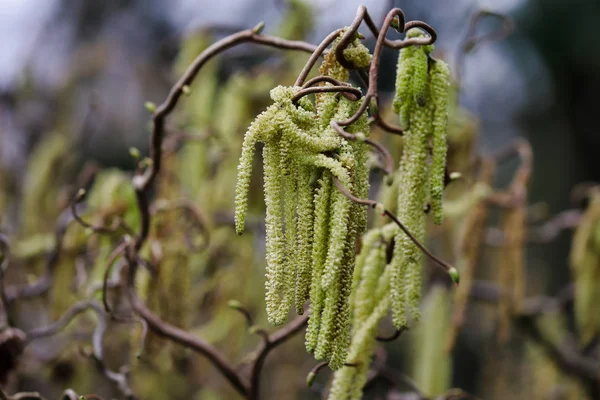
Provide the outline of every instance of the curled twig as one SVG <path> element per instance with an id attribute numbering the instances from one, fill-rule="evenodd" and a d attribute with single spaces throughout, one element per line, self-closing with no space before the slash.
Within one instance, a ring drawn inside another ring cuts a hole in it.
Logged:
<path id="1" fill-rule="evenodd" d="M 455 72 L 459 88 L 461 82 L 465 56 L 483 43 L 503 40 L 514 31 L 515 27 L 513 19 L 509 16 L 488 10 L 479 10 L 471 17 L 468 29 L 460 48 L 455 67 Z M 499 29 L 491 31 L 479 36 L 474 34 L 482 19 L 487 17 L 492 17 L 500 20 L 502 25 Z"/>
<path id="2" fill-rule="evenodd" d="M 362 93 L 359 89 L 352 87 L 344 85 L 339 85 L 335 86 L 313 86 L 304 88 L 300 90 L 293 96 L 291 100 L 294 105 L 297 105 L 297 102 L 303 97 L 310 94 L 315 93 L 340 93 L 352 101 L 356 101 L 362 97 Z"/>
<path id="3" fill-rule="evenodd" d="M 330 83 L 335 86 L 350 86 L 350 84 L 346 82 L 340 81 L 330 76 L 323 75 L 319 75 L 319 76 L 313 78 L 307 81 L 303 84 L 301 88 L 304 89 L 309 87 L 314 86 L 319 83 L 325 82 Z"/>
<path id="4" fill-rule="evenodd" d="M 102 289 L 102 301 L 104 308 L 106 312 L 111 312 L 111 309 L 108 303 L 107 296 L 108 289 L 109 285 L 109 278 L 112 266 L 118 257 L 126 250 L 128 243 L 127 241 L 124 241 L 114 249 L 109 256 L 107 262 L 104 272 L 103 278 Z"/>
<path id="5" fill-rule="evenodd" d="M 396 19 L 401 17 L 401 22 L 405 21 L 402 10 L 398 8 L 393 8 L 386 16 L 380 32 L 378 36 L 369 71 L 368 91 L 360 107 L 353 116 L 343 121 L 338 121 L 339 125 L 346 126 L 355 122 L 365 111 L 373 100 L 378 106 L 378 92 L 377 85 L 380 60 L 383 48 L 386 43 L 385 35 Z M 405 40 L 391 42 L 390 47 L 401 49 L 413 45 L 427 45 L 435 42 L 437 37 L 434 29 L 422 21 L 411 21 L 402 25 L 402 32 L 412 28 L 420 28 L 426 31 L 430 37 L 422 38 L 412 38 Z"/>

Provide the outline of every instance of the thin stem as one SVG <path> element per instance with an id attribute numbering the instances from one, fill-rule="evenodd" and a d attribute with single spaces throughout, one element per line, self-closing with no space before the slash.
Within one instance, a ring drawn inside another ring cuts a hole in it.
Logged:
<path id="1" fill-rule="evenodd" d="M 142 172 L 133 177 L 132 182 L 136 192 L 138 207 L 140 211 L 141 227 L 134 244 L 134 251 L 139 251 L 147 238 L 150 228 L 149 202 L 147 198 L 149 189 L 161 168 L 162 156 L 162 144 L 165 133 L 166 120 L 177 104 L 184 92 L 189 87 L 204 64 L 223 51 L 243 43 L 248 42 L 282 49 L 295 50 L 310 52 L 316 50 L 313 45 L 300 41 L 291 41 L 269 36 L 263 36 L 259 34 L 264 25 L 259 23 L 255 28 L 244 30 L 226 37 L 210 46 L 195 59 L 179 80 L 172 88 L 164 102 L 157 107 L 153 114 L 153 127 L 151 136 L 150 151 L 151 164 Z"/>
<path id="2" fill-rule="evenodd" d="M 120 218 L 116 218 L 113 222 L 111 226 L 97 225 L 89 223 L 82 218 L 78 213 L 77 209 L 77 205 L 84 199 L 82 194 L 86 192 L 80 192 L 73 200 L 70 204 L 70 208 L 74 219 L 81 225 L 85 228 L 91 229 L 95 233 L 101 234 L 112 235 L 118 233 L 121 228 L 125 230 L 128 233 L 133 235 L 134 233 L 132 229 Z"/>
<path id="3" fill-rule="evenodd" d="M 294 86 L 303 86 L 304 82 L 310 73 L 310 72 L 321 55 L 325 53 L 326 49 L 340 34 L 345 29 L 341 28 L 334 31 L 327 36 L 319 45 L 314 51 L 300 73 L 295 81 Z"/>
<path id="4" fill-rule="evenodd" d="M 503 40 L 514 31 L 515 27 L 513 19 L 509 16 L 488 10 L 479 10 L 471 16 L 468 30 L 461 44 L 455 67 L 455 73 L 457 85 L 460 89 L 462 78 L 462 72 L 464 68 L 464 60 L 467 54 L 471 52 L 477 47 L 483 43 Z M 498 29 L 479 36 L 475 36 L 475 32 L 481 21 L 484 17 L 492 17 L 501 20 L 502 26 Z"/>
<path id="5" fill-rule="evenodd" d="M 439 258 L 432 253 L 422 244 L 419 241 L 405 226 L 402 222 L 400 222 L 396 216 L 388 210 L 384 208 L 383 213 L 391 219 L 424 254 L 447 272 L 449 272 L 452 266 Z M 368 199 L 361 199 L 351 194 L 336 177 L 333 177 L 334 182 L 339 191 L 352 201 L 356 203 L 369 206 L 376 209 L 381 204 L 376 201 Z"/>
<path id="6" fill-rule="evenodd" d="M 111 312 L 111 309 L 108 303 L 107 296 L 109 279 L 113 264 L 120 255 L 126 250 L 128 243 L 124 241 L 112 251 L 108 258 L 104 272 L 102 287 L 102 303 L 106 312 Z"/>
<path id="7" fill-rule="evenodd" d="M 216 367 L 238 392 L 244 397 L 248 397 L 249 388 L 241 376 L 234 367 L 217 348 L 202 339 L 164 321 L 144 305 L 137 295 L 135 291 L 133 279 L 137 265 L 129 263 L 129 267 L 127 287 L 127 292 L 129 300 L 134 311 L 148 324 L 148 328 L 157 335 L 179 344 L 196 352 L 204 356 Z"/>
<path id="8" fill-rule="evenodd" d="M 45 327 L 35 329 L 28 332 L 26 341 L 29 342 L 42 338 L 54 335 L 66 327 L 75 317 L 91 308 L 98 316 L 103 315 L 103 311 L 97 302 L 93 301 L 84 301 L 74 305 L 62 315 L 60 319 L 53 323 Z"/>
<path id="9" fill-rule="evenodd" d="M 406 327 L 402 327 L 401 329 L 397 329 L 392 335 L 388 336 L 378 336 L 377 335 L 376 340 L 380 342 L 390 342 L 395 340 L 400 337 L 400 335 L 408 328 Z"/>
<path id="10" fill-rule="evenodd" d="M 350 86 L 350 84 L 346 82 L 340 81 L 330 76 L 323 75 L 319 75 L 319 76 L 313 78 L 305 82 L 301 89 L 304 89 L 308 87 L 315 86 L 317 83 L 326 82 L 330 83 L 336 86 Z"/>
<path id="11" fill-rule="evenodd" d="M 310 94 L 315 93 L 341 93 L 345 96 L 352 101 L 356 101 L 362 97 L 362 93 L 360 89 L 348 86 L 342 85 L 337 86 L 315 86 L 304 88 L 300 90 L 293 96 L 291 100 L 294 105 L 297 105 L 297 102 L 303 97 Z"/>
<path id="12" fill-rule="evenodd" d="M 308 323 L 308 315 L 304 315 L 298 317 L 282 328 L 268 336 L 268 340 L 262 342 L 258 350 L 258 354 L 252 367 L 250 378 L 250 391 L 247 398 L 251 400 L 258 400 L 260 393 L 260 378 L 266 358 L 270 352 L 281 344 L 289 339 L 301 330 Z"/>
<path id="13" fill-rule="evenodd" d="M 379 143 L 367 138 L 364 142 L 376 149 L 379 153 L 381 157 L 384 161 L 384 171 L 386 175 L 392 174 L 394 169 L 394 163 L 393 159 L 391 155 L 385 147 Z M 351 141 L 359 140 L 356 135 L 347 132 L 335 121 L 331 121 L 330 125 L 334 128 L 338 134 L 348 140 L 353 140 Z"/>

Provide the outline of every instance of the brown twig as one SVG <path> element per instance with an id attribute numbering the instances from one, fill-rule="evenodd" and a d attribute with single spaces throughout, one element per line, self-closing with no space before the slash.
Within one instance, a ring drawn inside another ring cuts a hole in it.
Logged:
<path id="1" fill-rule="evenodd" d="M 127 292 L 129 300 L 133 309 L 148 325 L 149 330 L 160 336 L 183 346 L 206 357 L 223 375 L 231 384 L 238 393 L 247 398 L 250 389 L 241 376 L 234 367 L 217 348 L 202 339 L 195 336 L 184 330 L 170 324 L 162 320 L 144 305 L 135 292 L 132 269 L 133 271 L 137 266 L 129 264 L 129 269 L 127 287 Z"/>
<path id="2" fill-rule="evenodd" d="M 392 335 L 388 336 L 376 336 L 376 340 L 380 342 L 390 342 L 395 340 L 400 337 L 402 333 L 406 330 L 408 330 L 406 326 L 396 330 L 395 331 Z"/>
<path id="3" fill-rule="evenodd" d="M 344 85 L 339 85 L 337 86 L 313 86 L 304 88 L 300 90 L 293 96 L 291 100 L 294 105 L 297 105 L 298 101 L 303 97 L 310 94 L 317 93 L 340 93 L 352 101 L 356 101 L 362 97 L 362 93 L 360 89 Z"/>
<path id="4" fill-rule="evenodd" d="M 462 72 L 464 65 L 465 56 L 483 43 L 503 40 L 514 31 L 515 27 L 514 20 L 509 16 L 488 10 L 479 10 L 471 16 L 469 27 L 461 45 L 456 62 L 455 69 L 455 74 L 458 87 L 461 87 Z M 482 19 L 486 17 L 493 17 L 501 20 L 502 26 L 500 29 L 489 32 L 480 36 L 475 36 L 475 32 Z"/>
<path id="5" fill-rule="evenodd" d="M 327 48 L 340 34 L 345 29 L 341 28 L 334 31 L 327 36 L 312 53 L 302 70 L 295 81 L 294 86 L 303 86 L 304 82 L 318 59 L 325 53 Z"/>
<path id="6" fill-rule="evenodd" d="M 546 313 L 563 310 L 572 302 L 574 291 L 572 285 L 567 285 L 556 298 L 543 296 L 526 299 L 522 312 L 514 316 L 514 321 L 521 331 L 542 348 L 546 354 L 559 369 L 566 374 L 577 378 L 585 384 L 592 398 L 597 398 L 600 393 L 600 376 L 599 372 L 600 364 L 592 359 L 579 354 L 572 349 L 557 344 L 546 337 L 536 323 L 536 318 Z M 503 288 L 495 284 L 487 282 L 475 282 L 472 287 L 471 298 L 475 300 L 482 300 L 489 303 L 497 303 L 505 296 L 510 295 Z"/>
<path id="7" fill-rule="evenodd" d="M 422 244 L 419 241 L 404 225 L 396 216 L 387 209 L 383 209 L 383 213 L 391 219 L 424 254 L 452 276 L 454 274 L 455 268 L 439 258 L 432 253 Z M 369 206 L 376 209 L 382 204 L 376 201 L 368 199 L 361 199 L 351 194 L 335 176 L 333 179 L 335 184 L 339 191 L 352 201 L 356 203 Z"/>
<path id="8" fill-rule="evenodd" d="M 304 328 L 308 321 L 308 315 L 304 315 L 298 317 L 288 324 L 272 334 L 268 336 L 268 339 L 262 342 L 256 352 L 257 355 L 251 369 L 248 399 L 252 400 L 256 400 L 259 398 L 260 390 L 260 379 L 264 363 L 269 353 Z"/>
<path id="9" fill-rule="evenodd" d="M 368 138 L 365 138 L 363 141 L 377 150 L 384 162 L 384 171 L 386 175 L 392 175 L 394 168 L 394 162 L 392 157 L 388 150 L 384 146 L 379 143 Z M 353 140 L 351 141 L 360 140 L 357 136 L 347 132 L 335 121 L 331 121 L 330 125 L 331 125 L 338 134 L 348 140 Z"/>
<path id="10" fill-rule="evenodd" d="M 102 303 L 106 312 L 111 312 L 111 308 L 108 303 L 108 295 L 109 279 L 112 268 L 112 266 L 118 257 L 125 251 L 128 244 L 128 241 L 124 241 L 114 249 L 109 256 L 107 260 L 106 265 L 104 272 L 102 284 Z"/>
<path id="11" fill-rule="evenodd" d="M 367 93 L 360 107 L 353 116 L 343 121 L 338 121 L 339 125 L 346 126 L 355 122 L 366 110 L 373 101 L 376 106 L 371 109 L 378 110 L 378 90 L 377 85 L 380 60 L 383 48 L 386 43 L 385 35 L 397 16 L 403 23 L 404 15 L 401 9 L 394 7 L 386 16 L 383 24 L 378 36 L 369 70 L 369 80 Z M 401 49 L 413 45 L 426 45 L 434 43 L 437 37 L 434 29 L 421 21 L 411 21 L 402 25 L 402 32 L 412 28 L 420 28 L 424 30 L 429 34 L 429 38 L 413 38 L 391 42 L 390 48 Z"/>
<path id="12" fill-rule="evenodd" d="M 313 78 L 307 81 L 303 84 L 301 88 L 303 89 L 314 86 L 319 83 L 325 82 L 330 83 L 335 86 L 346 86 L 350 87 L 350 84 L 346 82 L 340 81 L 330 76 L 323 75 L 319 75 L 319 76 Z"/>
<path id="13" fill-rule="evenodd" d="M 276 37 L 259 35 L 265 25 L 261 23 L 252 29 L 247 29 L 228 36 L 214 43 L 205 50 L 192 62 L 183 75 L 172 88 L 164 102 L 157 107 L 152 116 L 153 127 L 151 135 L 150 154 L 151 163 L 144 171 L 135 175 L 132 181 L 135 190 L 138 207 L 140 211 L 141 227 L 133 245 L 135 252 L 139 251 L 149 235 L 150 223 L 148 191 L 161 168 L 162 158 L 162 144 L 167 118 L 174 109 L 183 94 L 190 86 L 201 68 L 210 60 L 222 52 L 239 44 L 248 42 L 283 49 L 311 52 L 315 50 L 314 46 L 305 42 L 285 40 Z"/>
<path id="14" fill-rule="evenodd" d="M 92 224 L 84 220 L 79 214 L 77 210 L 77 206 L 83 199 L 85 195 L 85 189 L 81 189 L 74 198 L 70 205 L 71 212 L 74 218 L 79 224 L 85 228 L 89 229 L 98 234 L 113 235 L 117 234 L 122 229 L 129 234 L 134 234 L 133 229 L 126 224 L 120 217 L 115 218 L 112 224 L 108 226 Z"/>

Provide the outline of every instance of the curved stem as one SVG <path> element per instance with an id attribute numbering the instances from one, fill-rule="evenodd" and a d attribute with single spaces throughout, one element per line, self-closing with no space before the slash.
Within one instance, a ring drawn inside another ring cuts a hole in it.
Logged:
<path id="1" fill-rule="evenodd" d="M 342 85 L 337 86 L 317 86 L 307 87 L 300 90 L 293 96 L 291 100 L 294 105 L 297 105 L 297 102 L 303 97 L 310 94 L 315 93 L 341 93 L 347 97 L 350 101 L 356 101 L 362 97 L 362 92 L 358 89 L 353 87 Z"/>
<path id="2" fill-rule="evenodd" d="M 449 264 L 436 256 L 427 249 L 405 226 L 395 215 L 385 208 L 382 212 L 391 219 L 424 254 L 447 272 L 453 267 Z M 373 208 L 377 208 L 381 204 L 376 201 L 368 199 L 361 199 L 351 194 L 336 177 L 333 177 L 334 182 L 339 191 L 352 201 L 356 203 L 369 206 Z"/>

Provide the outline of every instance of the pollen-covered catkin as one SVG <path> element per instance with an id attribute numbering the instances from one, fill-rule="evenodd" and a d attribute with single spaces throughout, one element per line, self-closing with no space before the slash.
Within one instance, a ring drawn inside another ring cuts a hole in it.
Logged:
<path id="1" fill-rule="evenodd" d="M 280 292 L 283 287 L 283 268 L 285 244 L 283 232 L 282 214 L 281 183 L 279 167 L 279 148 L 275 147 L 271 144 L 265 144 L 263 151 L 264 175 L 264 184 L 266 211 L 265 223 L 266 227 L 266 295 L 267 316 L 270 322 L 275 325 L 283 323 L 282 313 L 278 306 L 280 303 Z"/>
<path id="2" fill-rule="evenodd" d="M 299 171 L 298 186 L 297 215 L 297 247 L 294 256 L 294 262 L 297 266 L 295 288 L 295 304 L 296 312 L 301 316 L 304 312 L 304 303 L 308 300 L 309 296 L 311 279 L 312 255 L 314 228 L 314 218 L 313 187 L 311 183 L 313 172 L 309 166 L 301 166 Z"/>
<path id="3" fill-rule="evenodd" d="M 264 189 L 266 209 L 266 251 L 267 255 L 266 290 L 267 316 L 272 324 L 282 324 L 293 304 L 298 314 L 303 314 L 306 300 L 311 300 L 309 321 L 306 337 L 306 348 L 318 358 L 327 360 L 332 368 L 339 368 L 345 361 L 349 342 L 350 312 L 349 299 L 352 283 L 357 235 L 365 231 L 367 226 L 365 207 L 354 203 L 334 185 L 339 183 L 354 196 L 367 197 L 369 189 L 368 152 L 364 138 L 368 137 L 370 129 L 366 112 L 345 128 L 349 133 L 359 135 L 363 140 L 350 141 L 339 134 L 330 123 L 348 119 L 359 109 L 362 100 L 355 101 L 335 93 L 317 94 L 316 108 L 306 96 L 292 103 L 292 99 L 301 88 L 280 86 L 271 90 L 272 105 L 259 115 L 246 134 L 238 171 L 238 182 L 236 192 L 236 228 L 239 234 L 243 231 L 254 147 L 257 142 L 263 143 Z M 370 62 L 370 54 L 356 37 L 344 53 L 347 60 L 360 67 L 366 67 Z M 348 78 L 348 72 L 336 61 L 334 47 L 326 57 L 322 67 L 325 74 L 344 81 Z"/>
<path id="4" fill-rule="evenodd" d="M 406 129 L 404 133 L 404 145 L 398 173 L 397 211 L 398 217 L 420 242 L 425 238 L 426 215 L 424 210 L 428 204 L 432 207 L 435 223 L 441 223 L 443 218 L 442 200 L 447 147 L 446 134 L 450 80 L 449 70 L 443 61 L 431 59 L 432 45 L 423 46 L 415 45 L 401 50 L 398 63 L 394 109 L 398 112 L 401 126 Z M 398 328 L 408 325 L 408 316 L 418 321 L 422 280 L 421 275 L 422 253 L 412 241 L 402 232 L 398 232 L 395 239 L 395 246 L 392 261 L 392 282 L 391 295 L 394 325 Z M 419 29 L 412 29 L 407 32 L 407 37 L 420 37 L 425 35 Z"/>
<path id="5" fill-rule="evenodd" d="M 321 284 L 321 278 L 326 259 L 329 242 L 330 205 L 332 188 L 332 179 L 331 175 L 328 171 L 324 171 L 322 176 L 319 180 L 317 193 L 315 195 L 314 239 L 312 253 L 312 275 L 310 293 L 311 304 L 310 305 L 310 315 L 306 335 L 306 345 L 307 351 L 312 352 L 315 350 L 321 323 L 321 316 L 324 304 L 324 294 Z"/>
<path id="6" fill-rule="evenodd" d="M 430 200 L 432 215 L 436 224 L 441 224 L 443 220 L 443 211 L 442 200 L 444 188 L 444 179 L 446 164 L 447 146 L 447 129 L 450 91 L 450 72 L 447 65 L 441 61 L 434 61 L 431 66 L 430 91 L 432 100 L 434 104 L 433 111 L 433 131 L 431 140 L 432 156 L 431 154 L 430 188 Z"/>

